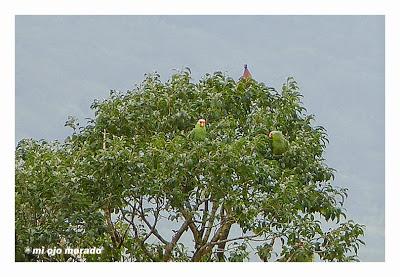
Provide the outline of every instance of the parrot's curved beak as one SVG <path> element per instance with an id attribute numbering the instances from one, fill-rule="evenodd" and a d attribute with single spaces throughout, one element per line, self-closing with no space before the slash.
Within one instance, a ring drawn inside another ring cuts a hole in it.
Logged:
<path id="1" fill-rule="evenodd" d="M 271 131 L 268 135 L 269 138 L 272 138 L 272 133 Z"/>
<path id="2" fill-rule="evenodd" d="M 199 121 L 200 127 L 205 127 L 206 123 L 205 119 L 200 119 Z"/>

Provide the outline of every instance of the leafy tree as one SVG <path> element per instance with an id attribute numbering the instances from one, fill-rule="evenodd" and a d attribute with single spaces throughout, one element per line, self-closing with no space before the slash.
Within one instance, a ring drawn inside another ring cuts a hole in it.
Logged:
<path id="1" fill-rule="evenodd" d="M 324 127 L 312 125 L 314 116 L 306 113 L 297 84 L 293 78 L 288 78 L 280 93 L 252 79 L 235 80 L 218 72 L 206 75 L 196 83 L 192 81 L 189 69 L 172 76 L 169 80 L 163 83 L 158 74 L 145 75 L 145 80 L 133 90 L 123 93 L 112 90 L 108 99 L 94 102 L 91 107 L 96 114 L 83 128 L 72 117 L 65 123 L 75 131 L 63 142 L 50 142 L 27 139 L 20 141 L 16 149 L 16 261 L 46 261 L 84 260 L 89 261 L 246 261 L 257 255 L 262 261 L 355 261 L 365 227 L 347 219 L 342 204 L 347 195 L 346 189 L 333 186 L 334 170 L 326 165 L 323 156 L 328 139 Z M 102 255 L 34 255 L 25 248 L 58 247 L 103 247 Z M 281 131 L 289 142 L 289 149 L 281 155 L 273 155 L 268 135 L 271 130 Z M 195 140 L 189 135 L 199 118 L 207 119 L 207 134 L 205 140 Z"/>

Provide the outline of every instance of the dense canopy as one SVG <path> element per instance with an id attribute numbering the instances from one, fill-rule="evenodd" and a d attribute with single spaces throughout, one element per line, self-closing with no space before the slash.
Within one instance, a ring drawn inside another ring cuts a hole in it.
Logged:
<path id="1" fill-rule="evenodd" d="M 328 139 L 324 128 L 313 124 L 314 116 L 306 113 L 297 84 L 293 78 L 288 78 L 280 92 L 250 78 L 237 81 L 219 72 L 207 74 L 197 82 L 193 81 L 188 69 L 173 75 L 167 82 L 162 82 L 158 73 L 145 75 L 145 80 L 133 90 L 124 93 L 112 90 L 108 99 L 94 102 L 91 107 L 96 113 L 83 128 L 71 117 L 66 123 L 75 131 L 63 142 L 50 142 L 25 139 L 19 142 L 16 151 L 16 260 L 45 260 L 130 261 L 245 261 L 249 259 L 267 261 L 346 261 L 357 260 L 357 253 L 363 233 L 363 226 L 345 218 L 343 204 L 347 189 L 334 186 L 334 170 L 326 165 L 323 155 Z M 102 255 L 34 255 L 25 248 L 48 247 L 103 247 Z M 280 131 L 289 143 L 289 148 L 281 155 L 272 154 L 272 140 L 267 135 L 272 131 Z M 202 117 L 207 123 L 205 140 L 195 139 L 190 135 L 196 123 Z"/>

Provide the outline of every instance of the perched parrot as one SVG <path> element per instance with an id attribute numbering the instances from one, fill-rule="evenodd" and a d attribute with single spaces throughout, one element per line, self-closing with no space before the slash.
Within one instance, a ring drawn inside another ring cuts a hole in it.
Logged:
<path id="1" fill-rule="evenodd" d="M 289 147 L 289 143 L 285 137 L 283 135 L 281 131 L 271 131 L 269 134 L 269 136 L 272 140 L 272 151 L 274 155 L 281 155 L 287 151 Z"/>
<path id="2" fill-rule="evenodd" d="M 199 119 L 197 123 L 191 133 L 191 136 L 194 140 L 199 141 L 203 141 L 206 137 L 206 129 L 205 124 L 206 126 L 206 120 L 204 119 Z"/>
<path id="3" fill-rule="evenodd" d="M 245 64 L 244 67 L 244 71 L 242 77 L 242 79 L 252 79 L 252 76 L 250 72 L 247 67 L 247 64 Z"/>

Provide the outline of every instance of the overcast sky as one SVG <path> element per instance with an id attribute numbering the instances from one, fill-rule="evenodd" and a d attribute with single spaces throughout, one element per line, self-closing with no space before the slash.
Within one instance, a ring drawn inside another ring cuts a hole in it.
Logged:
<path id="1" fill-rule="evenodd" d="M 141 81 L 145 73 L 159 71 L 164 81 L 172 74 L 174 69 L 191 68 L 194 78 L 199 78 L 206 73 L 222 71 L 233 77 L 240 77 L 246 62 L 255 79 L 278 89 L 289 75 L 295 77 L 304 96 L 303 102 L 309 112 L 316 115 L 316 124 L 324 126 L 328 131 L 330 142 L 326 152 L 327 164 L 337 170 L 335 183 L 350 188 L 346 206 L 349 217 L 367 226 L 365 240 L 367 245 L 360 250 L 361 261 L 384 261 L 384 255 L 384 16 L 16 16 L 16 142 L 23 138 L 62 140 L 72 131 L 63 125 L 69 115 L 77 116 L 83 123 L 85 117 L 94 117 L 89 107 L 93 100 L 107 98 L 110 89 L 126 91 Z"/>

